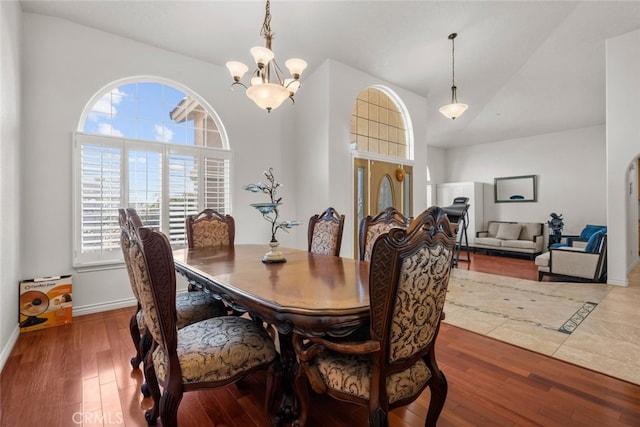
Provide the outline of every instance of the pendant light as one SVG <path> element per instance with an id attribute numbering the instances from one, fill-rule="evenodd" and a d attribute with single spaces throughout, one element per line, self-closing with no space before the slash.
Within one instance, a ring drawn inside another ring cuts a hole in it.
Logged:
<path id="1" fill-rule="evenodd" d="M 454 40 L 457 36 L 457 33 L 453 33 L 448 36 L 448 39 L 452 41 L 452 72 L 451 103 L 446 105 L 442 106 L 439 110 L 444 116 L 453 120 L 460 116 L 468 109 L 468 105 L 463 103 L 458 103 L 457 96 L 457 88 L 455 84 L 455 47 Z"/>

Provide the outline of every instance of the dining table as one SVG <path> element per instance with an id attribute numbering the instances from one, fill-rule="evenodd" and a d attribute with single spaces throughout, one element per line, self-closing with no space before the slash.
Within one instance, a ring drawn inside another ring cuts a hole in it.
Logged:
<path id="1" fill-rule="evenodd" d="M 298 366 L 292 343 L 293 332 L 304 336 L 345 337 L 369 322 L 369 263 L 349 258 L 317 254 L 293 248 L 279 248 L 287 261 L 278 263 L 263 263 L 262 258 L 267 248 L 263 245 L 238 244 L 230 246 L 178 249 L 173 252 L 176 271 L 191 283 L 200 286 L 221 300 L 238 313 L 247 313 L 253 318 L 272 326 L 277 330 L 277 338 L 282 366 L 282 386 L 278 393 L 277 409 L 270 416 L 275 423 L 295 422 L 299 414 L 299 403 L 294 391 L 293 382 Z"/>

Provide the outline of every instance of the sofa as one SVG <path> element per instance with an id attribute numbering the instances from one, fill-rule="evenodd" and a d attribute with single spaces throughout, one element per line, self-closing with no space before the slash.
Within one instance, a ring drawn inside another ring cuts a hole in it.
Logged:
<path id="1" fill-rule="evenodd" d="M 544 240 L 542 223 L 524 222 L 488 221 L 486 231 L 477 231 L 474 241 L 474 251 L 482 250 L 488 253 L 520 255 L 526 255 L 532 260 L 538 255 L 542 253 Z"/>

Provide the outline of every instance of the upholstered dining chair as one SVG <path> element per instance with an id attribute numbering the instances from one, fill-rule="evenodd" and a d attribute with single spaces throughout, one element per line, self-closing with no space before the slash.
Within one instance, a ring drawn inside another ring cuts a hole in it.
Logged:
<path id="1" fill-rule="evenodd" d="M 412 218 L 407 218 L 401 213 L 393 207 L 388 207 L 374 216 L 369 215 L 361 220 L 359 228 L 359 260 L 371 261 L 371 251 L 374 243 L 377 237 L 395 227 L 405 228 L 409 226 Z"/>
<path id="2" fill-rule="evenodd" d="M 345 219 L 345 215 L 340 215 L 333 207 L 329 207 L 319 215 L 317 214 L 312 216 L 309 221 L 308 232 L 308 251 L 313 253 L 329 255 L 339 256 Z"/>
<path id="3" fill-rule="evenodd" d="M 146 357 L 145 373 L 154 404 L 144 415 L 148 423 L 155 424 L 159 415 L 164 427 L 178 426 L 178 408 L 185 392 L 206 388 L 222 387 L 237 381 L 248 373 L 258 369 L 267 369 L 269 373 L 267 377 L 265 406 L 268 414 L 273 404 L 273 391 L 280 376 L 280 361 L 273 341 L 261 324 L 246 318 L 235 316 L 223 316 L 207 319 L 178 329 L 176 322 L 176 276 L 172 250 L 168 238 L 161 232 L 145 227 L 134 227 L 129 236 L 132 242 L 130 253 L 146 326 L 153 339 L 153 345 Z M 160 395 L 160 384 L 164 389 Z"/>
<path id="4" fill-rule="evenodd" d="M 211 246 L 233 246 L 235 237 L 235 225 L 234 218 L 229 215 L 223 215 L 212 209 L 205 209 L 196 215 L 187 216 L 185 220 L 187 239 L 189 248 L 195 248 Z"/>
<path id="5" fill-rule="evenodd" d="M 235 222 L 233 217 L 229 215 L 224 215 L 212 209 L 206 209 L 195 215 L 190 215 L 185 218 L 185 226 L 187 237 L 188 247 L 193 248 L 227 246 L 233 246 L 235 238 Z M 202 290 L 201 285 L 188 279 L 188 291 Z"/>
<path id="6" fill-rule="evenodd" d="M 129 237 L 132 229 L 143 225 L 135 209 L 121 209 L 119 211 L 119 221 L 121 232 L 121 246 L 125 263 L 127 270 L 132 292 L 137 302 L 137 309 L 130 321 L 130 331 L 136 353 L 131 362 L 133 369 L 138 368 L 151 344 L 145 332 L 146 330 L 142 306 L 140 302 L 139 287 L 136 282 L 130 256 L 131 241 Z M 177 328 L 181 328 L 190 324 L 209 318 L 227 314 L 226 306 L 220 301 L 215 299 L 211 294 L 203 292 L 185 293 L 176 296 L 175 300 Z M 143 394 L 147 394 L 143 388 Z"/>
<path id="7" fill-rule="evenodd" d="M 378 237 L 373 247 L 369 278 L 370 308 L 370 338 L 357 342 L 337 342 L 319 337 L 308 337 L 294 333 L 293 345 L 300 364 L 294 383 L 295 390 L 300 399 L 300 426 L 306 422 L 309 400 L 307 382 L 316 393 L 325 393 L 337 399 L 366 406 L 369 410 L 369 426 L 388 426 L 387 415 L 391 409 L 408 404 L 417 399 L 426 387 L 430 388 L 430 402 L 424 426 L 435 426 L 447 396 L 447 381 L 436 361 L 435 347 L 451 270 L 455 246 L 455 228 L 440 207 L 431 207 L 415 219 L 408 229 L 395 228 Z"/>

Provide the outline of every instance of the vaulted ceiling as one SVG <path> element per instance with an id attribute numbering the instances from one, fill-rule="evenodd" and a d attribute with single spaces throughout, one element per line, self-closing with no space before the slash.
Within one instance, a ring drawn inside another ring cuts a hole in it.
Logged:
<path id="1" fill-rule="evenodd" d="M 274 33 L 273 49 L 280 64 L 288 57 L 303 57 L 310 65 L 305 73 L 310 74 L 328 57 L 428 98 L 428 117 L 412 117 L 413 121 L 427 120 L 428 144 L 445 147 L 478 144 L 601 124 L 605 122 L 605 40 L 640 28 L 640 1 L 548 1 L 357 1 L 271 0 L 271 27 Z M 43 1 L 21 0 L 23 11 L 54 16 L 223 66 L 228 59 L 250 63 L 249 47 L 263 44 L 260 33 L 264 15 L 264 1 Z M 457 31 L 455 65 L 459 101 L 471 105 L 466 113 L 454 121 L 441 116 L 437 109 L 450 101 L 451 71 L 451 43 L 446 36 Z M 303 91 L 296 97 L 303 103 Z"/>

